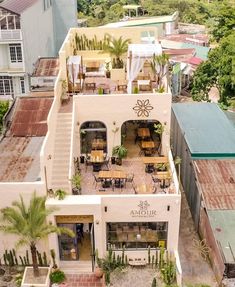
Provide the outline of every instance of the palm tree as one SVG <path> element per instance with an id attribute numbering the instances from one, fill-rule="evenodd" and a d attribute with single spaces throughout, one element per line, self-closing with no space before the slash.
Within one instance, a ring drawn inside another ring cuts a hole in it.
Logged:
<path id="1" fill-rule="evenodd" d="M 130 39 L 123 40 L 122 36 L 121 36 L 117 39 L 108 35 L 110 37 L 108 42 L 109 44 L 105 46 L 104 47 L 104 52 L 108 52 L 112 58 L 113 56 L 112 67 L 115 68 L 123 68 L 124 64 L 123 65 L 123 60 L 121 59 L 122 55 L 126 53 L 128 49 L 128 44 L 130 43 Z"/>
<path id="2" fill-rule="evenodd" d="M 169 59 L 169 55 L 164 53 L 161 54 L 163 55 L 153 55 L 153 58 L 151 64 L 151 68 L 154 75 L 156 81 L 157 81 L 157 85 L 158 89 L 162 89 L 164 87 L 163 84 L 163 79 L 165 75 L 166 75 L 168 71 Z M 156 78 L 157 75 L 157 79 Z"/>
<path id="3" fill-rule="evenodd" d="M 39 276 L 39 270 L 37 260 L 37 251 L 36 244 L 42 239 L 47 238 L 48 234 L 55 233 L 59 234 L 63 233 L 67 234 L 72 237 L 75 237 L 74 233 L 70 230 L 66 228 L 58 228 L 58 227 L 46 222 L 47 216 L 56 210 L 53 208 L 46 208 L 45 205 L 46 197 L 37 197 L 35 191 L 32 196 L 28 207 L 27 208 L 24 202 L 22 196 L 20 196 L 20 201 L 15 201 L 12 203 L 12 207 L 7 207 L 1 210 L 2 216 L 0 230 L 7 234 L 17 235 L 19 238 L 16 243 L 16 248 L 23 245 L 27 245 L 30 247 L 34 274 L 35 277 Z"/>

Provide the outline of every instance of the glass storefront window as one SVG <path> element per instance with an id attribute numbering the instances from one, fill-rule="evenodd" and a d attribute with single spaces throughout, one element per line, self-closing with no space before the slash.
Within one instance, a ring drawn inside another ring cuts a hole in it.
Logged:
<path id="1" fill-rule="evenodd" d="M 107 229 L 107 249 L 112 248 L 113 250 L 122 249 L 124 245 L 126 249 L 147 249 L 150 245 L 150 248 L 158 248 L 162 247 L 167 248 L 167 235 L 168 227 L 167 222 L 136 222 L 134 223 L 107 223 L 106 227 Z"/>

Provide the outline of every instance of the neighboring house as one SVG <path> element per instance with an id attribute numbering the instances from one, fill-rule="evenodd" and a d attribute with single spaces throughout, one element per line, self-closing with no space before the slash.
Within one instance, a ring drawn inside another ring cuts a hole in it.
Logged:
<path id="1" fill-rule="evenodd" d="M 34 65 L 39 57 L 52 57 L 56 56 L 66 34 L 70 27 L 76 27 L 76 1 L 71 1 L 59 0 L 6 0 L 0 4 L 0 13 L 1 17 L 0 24 L 0 96 L 6 97 L 26 94 L 29 89 L 29 75 L 34 71 Z"/>
<path id="2" fill-rule="evenodd" d="M 173 104 L 172 109 L 171 143 L 173 155 L 177 155 L 182 159 L 181 168 L 181 180 L 188 202 L 195 225 L 196 229 L 205 240 L 210 252 L 209 254 L 216 277 L 220 283 L 224 276 L 235 278 L 235 259 L 234 261 L 235 247 L 234 235 L 235 229 L 235 223 L 234 219 L 235 213 L 235 128 L 225 114 L 216 104 L 210 103 L 188 103 L 186 104 Z"/>
<path id="3" fill-rule="evenodd" d="M 173 34 L 175 34 L 178 27 L 178 12 L 176 12 L 171 15 L 162 16 L 150 17 L 146 17 L 134 18 L 129 20 L 112 23 L 107 24 L 102 27 L 106 27 L 113 28 L 132 27 L 145 27 L 147 28 L 149 26 L 158 28 L 158 37 Z M 143 36 L 141 37 L 145 37 L 147 36 Z"/>
<path id="4" fill-rule="evenodd" d="M 96 248 L 100 257 L 104 257 L 110 247 L 118 256 L 125 247 L 125 253 L 132 262 L 138 259 L 144 266 L 148 261 L 148 249 L 153 257 L 163 247 L 176 257 L 177 277 L 180 281 L 181 271 L 178 254 L 178 249 L 181 197 L 177 175 L 170 149 L 169 134 L 170 126 L 172 94 L 163 77 L 164 91 L 159 93 L 149 87 L 152 81 L 147 70 L 144 79 L 139 77 L 146 61 L 150 60 L 154 54 L 161 54 L 161 45 L 140 44 L 143 27 L 114 29 L 110 28 L 92 28 L 70 29 L 59 53 L 59 70 L 54 89 L 54 99 L 46 122 L 44 117 L 47 111 L 35 115 L 31 113 L 29 119 L 38 121 L 36 127 L 44 129 L 47 122 L 48 130 L 42 146 L 31 146 L 23 151 L 26 156 L 32 151 L 40 150 L 40 170 L 31 169 L 28 158 L 25 174 L 20 180 L 2 175 L 6 182 L 0 182 L 0 194 L 7 194 L 0 202 L 0 208 L 7 206 L 21 194 L 27 201 L 35 190 L 41 195 L 49 195 L 45 205 L 56 208 L 48 220 L 58 225 L 73 229 L 76 235 L 75 239 L 64 236 L 51 235 L 46 241 L 45 252 L 53 248 L 56 253 L 56 261 L 59 267 L 67 272 L 91 272 L 94 268 L 94 256 Z M 74 57 L 75 41 L 84 34 L 90 42 L 95 37 L 100 42 L 107 33 L 116 37 L 123 35 L 125 40 L 131 37 L 132 41 L 123 59 L 127 64 L 127 75 L 124 69 L 111 69 L 111 78 L 106 77 L 104 71 L 99 69 L 110 60 L 110 55 L 96 50 L 77 50 Z M 128 148 L 127 158 L 123 160 L 122 166 L 111 164 L 113 146 L 119 146 L 126 134 L 124 145 Z M 34 126 L 28 125 L 26 120 L 22 115 L 9 131 L 27 131 L 26 135 Z M 5 244 L 0 246 L 0 252 L 13 248 L 14 244 L 10 236 L 1 236 Z M 81 190 L 76 189 L 71 180 L 79 170 L 81 174 Z M 158 137 L 154 130 L 154 123 L 163 123 L 165 131 Z M 166 170 L 153 174 L 154 164 L 153 159 L 165 166 Z M 59 200 L 53 196 L 57 189 L 66 191 L 67 195 L 64 200 Z M 134 94 L 132 89 L 139 86 L 139 94 Z M 115 80 L 115 72 L 118 73 L 118 79 L 123 76 L 123 81 Z M 24 111 L 26 117 L 28 106 L 25 102 Z M 35 102 L 39 109 L 44 105 Z M 150 153 L 156 157 L 144 157 Z M 157 28 L 147 28 L 154 32 Z M 68 92 L 74 96 L 68 98 Z M 138 69 L 132 69 L 138 65 Z"/>

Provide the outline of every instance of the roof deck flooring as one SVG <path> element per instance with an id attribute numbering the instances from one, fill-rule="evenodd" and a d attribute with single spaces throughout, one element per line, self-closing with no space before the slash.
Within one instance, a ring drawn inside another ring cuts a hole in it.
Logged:
<path id="1" fill-rule="evenodd" d="M 103 188 L 100 183 L 95 184 L 93 173 L 92 166 L 88 166 L 86 170 L 85 164 L 80 164 L 81 171 L 82 177 L 82 195 L 101 194 L 134 194 L 133 185 L 137 186 L 142 185 L 152 186 L 154 185 L 151 174 L 145 172 L 145 165 L 143 162 L 143 156 L 139 156 L 140 149 L 138 143 L 135 144 L 135 126 L 131 124 L 128 127 L 128 131 L 125 139 L 124 144 L 128 151 L 128 156 L 125 160 L 124 158 L 121 166 L 117 165 L 112 165 L 110 161 L 109 168 L 111 170 L 122 170 L 128 174 L 134 174 L 134 178 L 133 183 L 126 183 L 126 186 L 123 188 Z M 167 188 L 165 189 L 166 193 L 175 193 L 173 182 L 172 182 L 169 189 Z M 156 185 L 157 189 L 156 193 L 163 193 L 163 191 L 160 187 L 159 183 Z M 97 171 L 94 175 L 98 176 Z"/>

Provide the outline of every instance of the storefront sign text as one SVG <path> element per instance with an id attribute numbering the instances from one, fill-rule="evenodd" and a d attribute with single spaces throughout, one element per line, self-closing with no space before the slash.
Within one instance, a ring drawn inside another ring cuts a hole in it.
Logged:
<path id="1" fill-rule="evenodd" d="M 149 204 L 146 199 L 146 201 L 140 201 L 140 204 L 138 205 L 139 209 L 133 210 L 131 210 L 130 215 L 133 217 L 153 217 L 157 216 L 157 212 L 158 211 L 149 209 L 150 204 Z"/>

